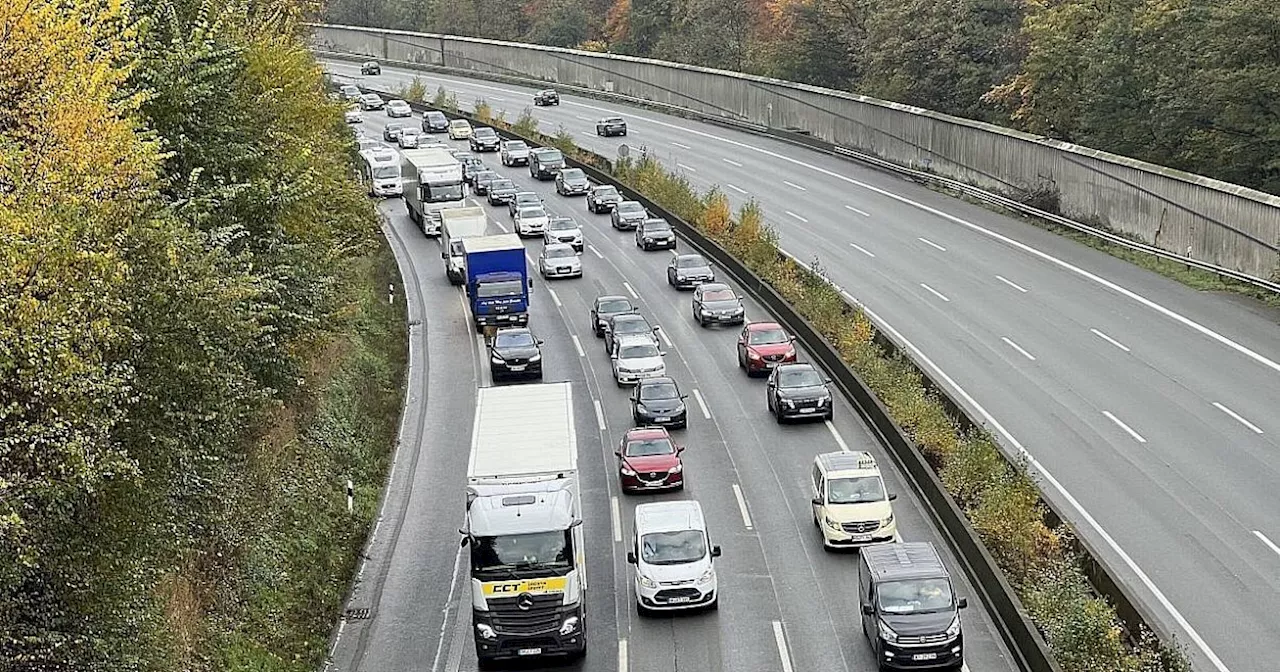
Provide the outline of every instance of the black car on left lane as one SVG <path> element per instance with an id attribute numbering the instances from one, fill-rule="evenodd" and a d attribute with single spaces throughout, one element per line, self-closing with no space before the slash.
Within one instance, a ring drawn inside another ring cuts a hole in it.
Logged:
<path id="1" fill-rule="evenodd" d="M 631 405 L 634 424 L 638 426 L 650 426 L 657 425 L 681 428 L 687 428 L 687 408 L 685 402 L 688 395 L 682 394 L 675 380 L 669 376 L 640 379 L 631 397 Z"/>
<path id="2" fill-rule="evenodd" d="M 774 369 L 768 380 L 766 391 L 768 408 L 778 423 L 797 418 L 814 418 L 829 420 L 833 417 L 833 398 L 828 381 L 812 364 L 806 363 L 782 364 Z"/>
<path id="3" fill-rule="evenodd" d="M 536 337 L 527 327 L 497 329 L 493 341 L 489 344 L 491 374 L 494 381 L 504 378 L 515 377 L 525 377 L 542 378 L 542 359 L 540 347 L 544 342 Z"/>

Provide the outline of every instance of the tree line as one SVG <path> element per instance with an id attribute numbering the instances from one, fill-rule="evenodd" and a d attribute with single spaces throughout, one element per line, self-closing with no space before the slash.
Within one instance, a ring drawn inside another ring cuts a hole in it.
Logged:
<path id="1" fill-rule="evenodd" d="M 528 0 L 330 0 L 325 17 L 331 22 L 467 35 L 612 52 L 736 70 L 849 91 L 1011 127 L 1280 194 L 1280 4 L 1260 0 L 897 0 Z"/>

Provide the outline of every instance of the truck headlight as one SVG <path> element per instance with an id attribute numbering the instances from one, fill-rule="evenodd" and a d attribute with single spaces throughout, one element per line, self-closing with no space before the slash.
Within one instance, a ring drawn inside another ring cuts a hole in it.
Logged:
<path id="1" fill-rule="evenodd" d="M 878 620 L 878 629 L 880 638 L 889 643 L 896 643 L 898 637 L 897 633 L 887 626 L 882 620 Z"/>
<path id="2" fill-rule="evenodd" d="M 700 585 L 704 585 L 711 582 L 715 579 L 715 574 L 714 569 L 709 568 L 698 578 L 697 583 Z"/>
<path id="3" fill-rule="evenodd" d="M 564 621 L 559 631 L 560 635 L 564 636 L 572 633 L 578 629 L 579 623 L 579 617 L 575 616 L 571 616 Z"/>
<path id="4" fill-rule="evenodd" d="M 638 579 L 642 587 L 652 589 L 657 587 L 657 583 L 648 577 L 641 574 L 637 574 Z"/>
<path id="5" fill-rule="evenodd" d="M 484 623 L 479 623 L 475 624 L 477 637 L 490 640 L 498 638 L 497 637 L 496 633 L 492 627 Z"/>
<path id="6" fill-rule="evenodd" d="M 959 617 L 957 616 L 951 623 L 946 630 L 946 634 L 948 638 L 954 638 L 960 634 L 961 626 Z"/>
<path id="7" fill-rule="evenodd" d="M 894 515 L 891 511 L 887 517 L 880 521 L 880 527 L 886 527 L 894 523 Z"/>

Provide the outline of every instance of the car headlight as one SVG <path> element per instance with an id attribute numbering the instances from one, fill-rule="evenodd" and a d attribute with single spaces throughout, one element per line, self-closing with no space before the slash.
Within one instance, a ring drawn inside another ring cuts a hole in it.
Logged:
<path id="1" fill-rule="evenodd" d="M 898 635 L 881 620 L 878 623 L 879 636 L 885 641 L 889 643 L 896 643 Z"/>
<path id="2" fill-rule="evenodd" d="M 836 530 L 841 530 L 842 528 L 840 523 L 829 517 L 824 516 L 824 523 L 830 528 Z"/>
<path id="3" fill-rule="evenodd" d="M 668 470 L 668 474 L 673 474 L 682 473 L 683 469 L 682 463 L 681 463 L 674 466 Z"/>
<path id="4" fill-rule="evenodd" d="M 656 582 L 642 574 L 637 574 L 640 583 L 642 587 L 648 588 L 652 589 L 657 587 Z"/>
<path id="5" fill-rule="evenodd" d="M 945 634 L 950 638 L 954 638 L 960 634 L 961 626 L 959 617 L 957 616 L 948 627 Z"/>
<path id="6" fill-rule="evenodd" d="M 888 516 L 880 521 L 880 527 L 886 527 L 892 524 L 895 520 L 894 515 L 891 511 Z"/>
<path id="7" fill-rule="evenodd" d="M 537 362 L 541 360 L 541 358 L 542 358 L 540 354 L 535 354 L 529 358 L 530 363 L 531 362 Z"/>
<path id="8" fill-rule="evenodd" d="M 796 403 L 792 400 L 788 399 L 782 399 L 782 404 L 788 407 L 794 407 Z"/>
<path id="9" fill-rule="evenodd" d="M 795 357 L 797 353 L 794 347 L 787 350 L 784 354 L 784 358 L 788 358 Z"/>
<path id="10" fill-rule="evenodd" d="M 483 623 L 477 623 L 475 626 L 477 636 L 483 639 L 490 639 L 488 640 L 496 639 L 497 635 L 493 628 L 487 624 Z"/>
<path id="11" fill-rule="evenodd" d="M 701 585 L 711 582 L 715 579 L 715 573 L 713 568 L 709 568 L 698 578 L 697 583 Z"/>
<path id="12" fill-rule="evenodd" d="M 501 364 L 505 363 L 505 360 L 499 357 L 495 356 L 494 356 L 492 357 L 491 358 L 491 363 L 496 364 Z"/>
<path id="13" fill-rule="evenodd" d="M 643 236 L 643 241 L 647 243 L 652 243 L 654 239 L 650 236 Z"/>
<path id="14" fill-rule="evenodd" d="M 561 636 L 569 635 L 578 629 L 579 621 L 579 617 L 575 616 L 572 616 L 565 619 L 559 631 Z"/>
<path id="15" fill-rule="evenodd" d="M 754 351 L 748 350 L 748 358 L 752 360 L 760 360 L 761 356 Z"/>
<path id="16" fill-rule="evenodd" d="M 635 476 L 636 472 L 627 467 L 624 466 L 620 468 L 620 473 L 626 476 Z"/>

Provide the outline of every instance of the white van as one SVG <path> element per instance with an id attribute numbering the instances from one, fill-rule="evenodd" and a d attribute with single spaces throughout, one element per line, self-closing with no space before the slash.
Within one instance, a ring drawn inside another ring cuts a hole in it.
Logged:
<path id="1" fill-rule="evenodd" d="M 386 146 L 378 146 L 362 150 L 359 153 L 363 160 L 360 165 L 361 181 L 368 186 L 368 195 L 373 196 L 402 196 L 402 190 L 400 158 L 397 152 Z"/>
<path id="2" fill-rule="evenodd" d="M 887 492 L 879 469 L 872 455 L 866 451 L 823 453 L 815 457 L 812 473 L 812 505 L 814 522 L 821 532 L 824 548 L 853 547 L 898 541 L 896 522 L 891 503 L 898 496 Z"/>
<path id="3" fill-rule="evenodd" d="M 652 611 L 700 608 L 718 609 L 717 578 L 713 560 L 721 555 L 721 547 L 711 544 L 701 507 L 697 501 L 673 501 L 637 505 L 634 515 L 633 549 L 627 553 L 627 562 L 636 566 L 634 580 L 638 612 L 643 615 Z"/>

